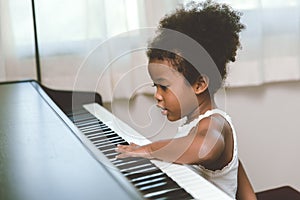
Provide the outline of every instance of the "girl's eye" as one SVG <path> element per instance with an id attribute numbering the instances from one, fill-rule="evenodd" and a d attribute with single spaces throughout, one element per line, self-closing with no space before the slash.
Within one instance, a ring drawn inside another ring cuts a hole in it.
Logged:
<path id="1" fill-rule="evenodd" d="M 164 91 L 166 91 L 167 90 L 167 86 L 160 85 L 160 88 Z"/>
<path id="2" fill-rule="evenodd" d="M 155 87 L 160 88 L 164 91 L 166 91 L 168 88 L 168 86 L 161 85 L 159 84 L 153 83 L 154 84 L 151 86 Z"/>

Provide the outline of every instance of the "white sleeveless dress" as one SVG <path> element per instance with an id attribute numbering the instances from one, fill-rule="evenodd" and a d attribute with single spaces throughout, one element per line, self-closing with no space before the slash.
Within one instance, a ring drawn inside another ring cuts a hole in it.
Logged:
<path id="1" fill-rule="evenodd" d="M 238 149 L 237 144 L 236 133 L 230 117 L 223 111 L 219 109 L 212 109 L 214 110 L 209 110 L 205 113 L 201 115 L 189 123 L 179 127 L 177 132 L 176 137 L 182 137 L 187 135 L 193 127 L 195 127 L 199 122 L 201 120 L 214 114 L 219 114 L 226 119 L 230 126 L 232 130 L 234 146 L 232 160 L 225 167 L 220 170 L 216 170 L 214 171 L 207 169 L 203 166 L 199 165 L 187 165 L 193 168 L 196 172 L 218 187 L 234 199 L 236 198 L 237 184 L 238 162 Z"/>

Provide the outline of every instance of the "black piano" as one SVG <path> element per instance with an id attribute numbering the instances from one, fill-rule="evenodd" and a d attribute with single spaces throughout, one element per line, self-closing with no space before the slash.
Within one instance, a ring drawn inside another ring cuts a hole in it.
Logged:
<path id="1" fill-rule="evenodd" d="M 127 144 L 127 140 L 123 139 L 118 133 L 88 111 L 83 105 L 91 103 L 101 104 L 101 96 L 96 93 L 90 92 L 58 91 L 42 86 L 34 80 L 0 83 L 0 200 L 96 200 L 112 199 L 116 200 L 137 199 L 194 199 L 197 194 L 193 196 L 193 189 L 186 189 L 179 185 L 185 185 L 172 180 L 181 175 L 182 179 L 186 178 L 185 172 L 176 172 L 173 178 L 169 176 L 154 163 L 142 158 L 115 159 L 116 152 L 114 150 L 116 144 Z M 191 185 L 197 190 L 203 188 L 203 199 L 229 199 L 223 192 L 205 182 L 203 186 L 197 186 L 197 179 L 191 181 Z M 107 119 L 108 112 L 104 111 L 103 117 Z"/>

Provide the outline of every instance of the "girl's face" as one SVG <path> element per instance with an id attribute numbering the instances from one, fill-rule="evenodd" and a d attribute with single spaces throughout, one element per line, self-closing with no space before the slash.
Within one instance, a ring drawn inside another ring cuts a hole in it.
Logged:
<path id="1" fill-rule="evenodd" d="M 168 120 L 175 121 L 180 119 L 185 116 L 189 116 L 198 106 L 198 101 L 194 91 L 193 87 L 186 81 L 184 76 L 174 68 L 170 61 L 166 60 L 161 60 L 155 59 L 151 60 L 148 66 L 148 70 L 151 78 L 156 88 L 155 98 L 157 101 L 157 106 L 162 109 L 162 114 L 167 116 Z"/>

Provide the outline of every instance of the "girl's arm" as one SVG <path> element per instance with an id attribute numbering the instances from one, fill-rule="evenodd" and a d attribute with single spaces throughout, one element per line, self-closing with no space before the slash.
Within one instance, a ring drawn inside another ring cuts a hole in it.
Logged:
<path id="1" fill-rule="evenodd" d="M 237 196 L 237 200 L 255 200 L 257 199 L 254 191 L 248 178 L 243 166 L 241 162 L 239 160 L 238 175 L 238 181 Z"/>
<path id="2" fill-rule="evenodd" d="M 187 136 L 179 138 L 160 141 L 148 144 L 149 145 L 139 146 L 135 144 L 125 145 L 119 145 L 116 150 L 116 151 L 120 153 L 116 158 L 134 157 L 138 157 L 153 158 L 170 162 L 185 164 L 189 164 L 209 162 L 215 160 L 220 156 L 224 149 L 225 145 L 223 136 L 219 130 L 218 126 L 206 126 L 207 128 L 203 128 L 203 124 L 202 127 L 199 126 L 191 130 L 191 131 Z M 209 120 L 207 123 L 211 122 Z"/>

